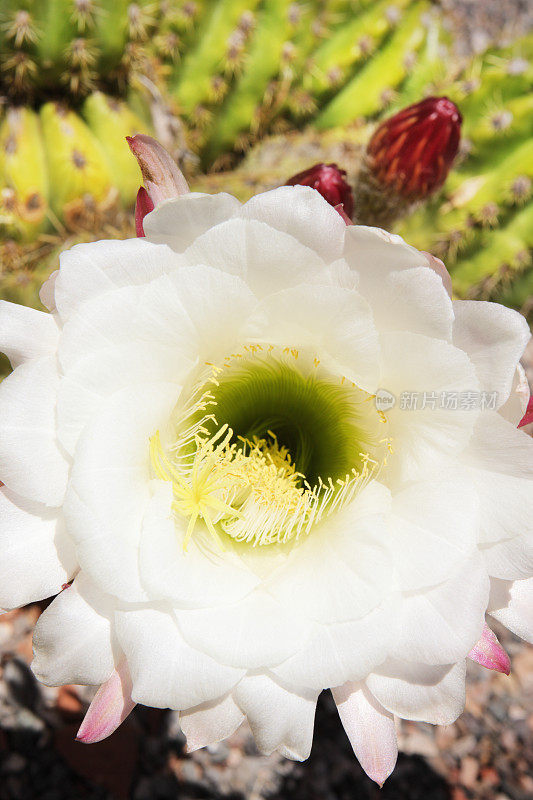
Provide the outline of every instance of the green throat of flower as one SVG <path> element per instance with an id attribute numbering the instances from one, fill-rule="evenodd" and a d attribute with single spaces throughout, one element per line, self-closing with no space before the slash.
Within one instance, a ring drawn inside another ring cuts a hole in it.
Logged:
<path id="1" fill-rule="evenodd" d="M 244 353 L 228 357 L 221 366 L 207 365 L 209 372 L 201 376 L 179 402 L 171 425 L 162 440 L 159 432 L 149 441 L 153 475 L 173 484 L 174 513 L 188 520 L 183 544 L 185 550 L 198 524 L 202 521 L 219 547 L 225 549 L 227 537 L 254 545 L 269 545 L 294 539 L 308 533 L 321 520 L 350 502 L 385 463 L 392 446 L 386 436 L 386 418 L 376 410 L 373 397 L 342 377 L 327 374 L 317 359 L 302 358 L 296 350 L 247 346 Z"/>

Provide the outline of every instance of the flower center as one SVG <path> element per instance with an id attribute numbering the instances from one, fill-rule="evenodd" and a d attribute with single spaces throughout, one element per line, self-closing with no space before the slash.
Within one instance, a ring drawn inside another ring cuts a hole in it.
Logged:
<path id="1" fill-rule="evenodd" d="M 199 520 L 203 520 L 214 540 L 224 549 L 224 537 L 256 545 L 265 545 L 287 541 L 308 533 L 320 520 L 351 501 L 385 463 L 391 445 L 386 436 L 386 418 L 375 408 L 373 397 L 342 377 L 329 374 L 322 368 L 318 359 L 300 355 L 296 350 L 248 346 L 243 354 L 229 356 L 222 366 L 206 365 L 209 371 L 198 378 L 193 387 L 181 396 L 189 398 L 179 403 L 163 444 L 159 432 L 150 440 L 151 460 L 155 476 L 173 484 L 175 513 L 189 520 L 183 544 L 186 548 Z"/>

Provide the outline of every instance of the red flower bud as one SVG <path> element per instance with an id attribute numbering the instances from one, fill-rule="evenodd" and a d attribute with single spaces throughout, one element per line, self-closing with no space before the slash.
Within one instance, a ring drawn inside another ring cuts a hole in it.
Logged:
<path id="1" fill-rule="evenodd" d="M 374 133 L 367 148 L 369 170 L 379 183 L 394 191 L 404 199 L 412 202 L 429 196 L 444 183 L 458 150 L 462 117 L 455 104 L 445 97 L 431 97 L 406 108 L 383 122 Z"/>
<path id="2" fill-rule="evenodd" d="M 300 185 L 309 186 L 315 189 L 334 207 L 342 205 L 345 213 L 348 217 L 352 216 L 354 207 L 353 192 L 345 178 L 346 172 L 338 168 L 336 164 L 328 164 L 320 163 L 295 175 L 287 181 L 287 185 Z"/>

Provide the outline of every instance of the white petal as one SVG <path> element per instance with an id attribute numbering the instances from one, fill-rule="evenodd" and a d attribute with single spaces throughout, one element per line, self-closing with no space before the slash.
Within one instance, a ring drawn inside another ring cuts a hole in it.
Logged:
<path id="1" fill-rule="evenodd" d="M 59 506 L 63 500 L 68 476 L 68 462 L 60 450 L 56 440 L 55 421 L 56 398 L 59 378 L 54 358 L 44 357 L 21 365 L 0 384 L 0 475 L 5 484 L 17 493 L 50 506 Z"/>
<path id="2" fill-rule="evenodd" d="M 180 373 L 198 358 L 215 360 L 223 357 L 237 344 L 242 345 L 241 329 L 247 316 L 255 304 L 254 297 L 243 281 L 236 277 L 202 265 L 192 267 L 184 267 L 155 279 L 147 286 L 140 287 L 132 286 L 109 292 L 104 296 L 85 303 L 79 314 L 66 324 L 60 346 L 60 359 L 64 370 L 69 370 L 88 354 L 99 352 L 105 359 L 107 351 L 128 343 L 137 343 L 151 346 L 156 362 L 160 351 L 165 355 L 171 348 L 175 353 L 172 379 L 179 379 Z"/>
<path id="3" fill-rule="evenodd" d="M 368 392 L 376 392 L 379 373 L 379 343 L 371 311 L 366 301 L 356 291 L 333 286 L 305 285 L 285 290 L 267 298 L 257 309 L 249 324 L 252 336 L 282 347 L 305 348 L 307 352 L 317 355 L 327 369 L 352 381 Z"/>
<path id="4" fill-rule="evenodd" d="M 465 701 L 465 688 L 466 662 L 462 661 L 452 666 L 432 667 L 401 661 L 391 660 L 375 673 L 368 677 L 366 683 L 379 702 L 391 712 L 405 719 L 422 721 L 442 725 L 451 724 L 463 712 Z"/>
<path id="5" fill-rule="evenodd" d="M 332 690 L 332 692 L 342 723 L 355 754 L 367 775 L 381 786 L 394 769 L 398 753 L 397 741 L 393 716 L 381 706 L 364 685 L 356 683 L 347 683 Z"/>
<path id="6" fill-rule="evenodd" d="M 186 361 L 176 348 L 131 340 L 107 350 L 92 352 L 79 360 L 61 379 L 58 390 L 57 411 L 57 436 L 62 445 L 69 454 L 74 455 L 78 439 L 84 428 L 101 410 L 105 400 L 118 391 L 128 389 L 134 391 L 133 387 L 162 382 L 176 383 L 176 397 L 181 389 L 179 379 L 186 373 L 185 364 L 190 368 L 191 363 Z"/>
<path id="7" fill-rule="evenodd" d="M 489 591 L 489 581 L 480 555 L 467 561 L 445 582 L 424 592 L 404 595 L 401 611 L 401 631 L 397 646 L 393 652 L 397 658 L 437 665 L 453 663 L 465 657 L 481 636 Z"/>
<path id="8" fill-rule="evenodd" d="M 316 190 L 305 186 L 284 186 L 255 196 L 241 207 L 239 215 L 246 219 L 253 219 L 266 223 L 272 228 L 289 234 L 306 246 L 317 252 L 327 264 L 341 257 L 344 245 L 344 237 L 346 226 L 339 214 Z"/>
<path id="9" fill-rule="evenodd" d="M 79 244 L 60 254 L 60 269 L 55 281 L 54 293 L 56 306 L 63 321 L 67 320 L 80 305 L 90 299 L 104 294 L 119 287 L 138 286 L 148 283 L 155 278 L 176 268 L 181 262 L 175 253 L 164 244 L 154 244 L 143 237 L 126 240 L 105 240 L 84 244 Z"/>
<path id="10" fill-rule="evenodd" d="M 512 583 L 501 581 L 492 581 L 496 590 L 491 593 L 491 604 L 489 613 L 514 633 L 529 642 L 533 644 L 533 577 L 525 580 L 519 580 Z"/>
<path id="11" fill-rule="evenodd" d="M 81 572 L 72 585 L 59 594 L 39 618 L 34 633 L 34 660 L 31 667 L 38 679 L 46 685 L 78 684 L 95 685 L 103 683 L 109 678 L 116 665 L 115 656 L 117 652 L 111 629 L 113 607 L 109 599 L 102 595 Z"/>
<path id="12" fill-rule="evenodd" d="M 285 567 L 277 571 L 268 584 L 268 589 L 280 602 L 283 607 L 292 609 L 302 616 L 320 623 L 344 622 L 360 618 L 380 604 L 390 587 L 392 572 L 390 558 L 384 546 L 388 530 L 385 518 L 389 503 L 388 491 L 374 481 L 350 504 L 315 527 L 308 537 L 300 540 L 287 558 Z"/>
<path id="13" fill-rule="evenodd" d="M 395 405 L 386 413 L 389 423 L 389 433 L 394 451 L 386 476 L 396 476 L 399 481 L 422 479 L 433 469 L 441 470 L 443 461 L 447 456 L 459 453 L 468 443 L 476 420 L 480 413 L 480 407 L 475 401 L 471 408 L 462 406 L 462 393 L 474 393 L 474 401 L 479 395 L 479 386 L 473 367 L 466 353 L 443 341 L 408 332 L 382 334 L 382 365 L 381 388 L 392 393 L 396 399 Z M 455 393 L 457 408 L 441 407 L 442 398 L 450 399 L 450 393 Z M 412 398 L 416 401 L 416 409 L 409 406 Z"/>
<path id="14" fill-rule="evenodd" d="M 164 350 L 171 344 L 176 348 L 178 365 L 181 356 L 181 372 L 189 360 L 194 357 L 193 340 L 194 332 L 186 311 L 177 299 L 172 304 L 175 294 L 170 287 L 173 297 L 169 299 L 169 277 L 163 276 L 146 287 L 132 286 L 112 290 L 85 303 L 82 310 L 76 314 L 65 324 L 59 347 L 59 358 L 63 371 L 68 374 L 75 366 L 89 355 L 99 352 L 105 358 L 106 352 L 128 343 L 150 344 L 156 358 L 159 350 Z M 163 294 L 165 301 L 160 311 L 158 305 Z M 132 376 L 133 383 L 136 377 L 135 372 Z M 163 285 L 164 291 L 158 291 Z"/>
<path id="15" fill-rule="evenodd" d="M 128 661 L 133 683 L 132 697 L 134 701 L 150 706 L 178 710 L 189 709 L 202 703 L 211 701 L 227 693 L 239 680 L 245 671 L 220 664 L 189 646 L 184 640 L 172 615 L 161 610 L 146 608 L 141 610 L 116 612 L 115 616 L 117 637 Z"/>
<path id="16" fill-rule="evenodd" d="M 464 458 L 471 467 L 471 475 L 479 497 L 481 516 L 481 543 L 492 543 L 519 538 L 512 546 L 513 549 L 522 540 L 524 554 L 524 569 L 529 570 L 525 563 L 531 563 L 531 548 L 533 541 L 533 440 L 525 432 L 518 430 L 497 413 L 486 411 L 480 419 Z M 523 574 L 514 572 L 518 560 L 511 555 L 510 560 L 506 558 L 509 574 L 500 573 L 497 577 L 520 578 Z M 501 547 L 498 551 L 503 558 L 505 549 Z M 503 560 L 500 565 L 502 569 L 507 568 Z"/>
<path id="17" fill-rule="evenodd" d="M 499 413 L 516 427 L 521 421 L 526 411 L 530 396 L 530 390 L 529 385 L 525 371 L 521 364 L 518 364 L 514 376 L 509 398 L 499 410 Z"/>
<path id="18" fill-rule="evenodd" d="M 303 686 L 318 690 L 339 685 L 349 680 L 360 680 L 384 661 L 395 642 L 397 623 L 397 597 L 391 596 L 385 603 L 360 619 L 355 621 L 320 625 L 316 624 L 310 637 L 296 654 L 279 665 L 272 668 L 272 672 L 288 685 Z"/>
<path id="19" fill-rule="evenodd" d="M 415 590 L 440 583 L 450 575 L 476 548 L 477 540 L 478 510 L 472 486 L 455 479 L 444 479 L 433 482 L 427 481 L 416 483 L 394 495 L 392 509 L 393 517 L 388 543 L 400 581 L 400 588 L 404 590 Z"/>
<path id="20" fill-rule="evenodd" d="M 211 195 L 191 192 L 178 198 L 169 200 L 160 204 L 143 219 L 143 226 L 147 238 L 153 237 L 157 241 L 166 241 L 176 251 L 181 253 L 198 237 L 214 226 L 230 218 L 239 211 L 241 204 L 235 197 L 225 193 Z"/>
<path id="21" fill-rule="evenodd" d="M 127 600 L 136 601 L 146 598 L 139 576 L 138 552 L 143 515 L 150 498 L 149 484 L 151 477 L 149 450 L 149 437 L 167 423 L 176 399 L 176 386 L 167 384 L 151 384 L 141 388 L 136 386 L 114 394 L 104 405 L 101 411 L 86 428 L 78 444 L 75 463 L 64 506 L 69 532 L 75 541 L 80 565 L 103 590 Z"/>
<path id="22" fill-rule="evenodd" d="M 207 267 L 184 268 L 154 280 L 148 287 L 132 287 L 108 292 L 105 296 L 85 303 L 83 309 L 66 324 L 60 347 L 60 359 L 66 374 L 60 386 L 58 412 L 58 431 L 63 445 L 72 452 L 81 430 L 98 408 L 102 398 L 130 385 L 158 381 L 179 382 L 185 379 L 198 360 L 215 362 L 242 345 L 244 338 L 241 332 L 248 313 L 255 303 L 254 297 L 244 283 L 235 277 Z"/>
<path id="23" fill-rule="evenodd" d="M 20 305 L 0 300 L 0 351 L 6 354 L 10 361 L 13 368 L 25 361 L 53 354 L 56 350 L 59 333 L 58 327 L 52 315 Z"/>
<path id="24" fill-rule="evenodd" d="M 260 298 L 309 280 L 325 268 L 325 264 L 315 251 L 305 246 L 292 236 L 272 228 L 267 224 L 254 220 L 232 219 L 209 230 L 201 236 L 185 251 L 184 256 L 191 265 L 205 264 L 238 276 L 244 279 L 254 294 Z"/>
<path id="25" fill-rule="evenodd" d="M 425 335 L 430 337 L 451 341 L 454 317 L 452 303 L 439 275 L 427 266 L 421 266 L 408 269 L 393 271 L 386 275 L 382 281 L 379 295 L 377 290 L 371 294 L 372 306 L 378 329 L 382 331 L 408 331 Z M 364 283 L 360 290 L 365 295 Z"/>
<path id="26" fill-rule="evenodd" d="M 66 534 L 63 521 L 55 509 L 49 509 L 42 505 L 21 498 L 4 487 L 0 491 L 0 548 L 2 555 L 0 565 L 0 608 L 9 609 L 49 597 L 59 592 L 63 584 L 69 580 L 76 567 L 76 559 L 72 544 Z"/>
<path id="27" fill-rule="evenodd" d="M 51 312 L 57 312 L 55 301 L 55 283 L 59 274 L 59 269 L 55 269 L 49 276 L 47 280 L 43 283 L 39 292 L 39 298 L 44 307 L 48 309 Z"/>
<path id="28" fill-rule="evenodd" d="M 475 365 L 482 391 L 497 392 L 498 398 L 497 403 L 498 407 L 506 401 L 510 393 L 517 365 L 531 336 L 526 320 L 517 312 L 499 304 L 482 301 L 455 301 L 454 344 L 466 352 Z"/>
<path id="29" fill-rule="evenodd" d="M 359 277 L 358 289 L 369 302 L 375 315 L 376 325 L 380 330 L 406 330 L 440 338 L 449 338 L 451 331 L 450 327 L 453 316 L 450 301 L 442 282 L 430 267 L 430 262 L 427 256 L 404 242 L 402 238 L 377 228 L 355 225 L 346 227 L 344 257 L 352 270 L 356 271 Z"/>
<path id="30" fill-rule="evenodd" d="M 533 573 L 533 537 L 520 534 L 509 539 L 490 544 L 485 544 L 480 547 L 488 574 L 492 577 L 504 580 L 520 580 L 530 577 Z"/>
<path id="31" fill-rule="evenodd" d="M 233 691 L 235 701 L 247 717 L 258 748 L 263 754 L 268 755 L 277 749 L 287 758 L 302 761 L 308 757 L 311 750 L 316 703 L 318 692 L 301 691 L 301 693 L 294 693 L 287 690 L 266 675 L 246 676 Z"/>
<path id="32" fill-rule="evenodd" d="M 242 329 L 245 321 L 256 303 L 254 296 L 245 282 L 238 277 L 210 267 L 195 265 L 191 267 L 184 267 L 169 276 L 173 291 L 183 306 L 192 324 L 194 333 L 193 339 L 195 352 L 201 360 L 207 358 L 214 360 L 224 357 L 237 344 L 242 345 Z M 159 306 L 164 301 L 160 297 Z"/>
<path id="33" fill-rule="evenodd" d="M 199 541 L 199 534 L 195 532 L 185 553 L 183 545 L 187 522 L 184 517 L 180 529 L 171 508 L 173 497 L 171 483 L 159 482 L 145 514 L 140 545 L 140 560 L 141 578 L 151 598 L 171 598 L 178 608 L 194 608 L 231 603 L 243 597 L 259 583 L 258 577 L 245 568 L 240 560 L 230 550 L 220 554 L 212 551 L 208 542 Z"/>
<path id="34" fill-rule="evenodd" d="M 379 288 L 384 278 L 391 272 L 429 265 L 428 258 L 422 253 L 406 243 L 399 235 L 391 234 L 379 228 L 359 225 L 353 225 L 346 228 L 344 256 L 352 268 L 359 272 L 362 283 L 365 287 L 365 293 L 373 289 L 379 299 Z"/>
<path id="35" fill-rule="evenodd" d="M 223 740 L 232 734 L 240 725 L 245 718 L 245 716 L 235 702 L 230 694 L 222 699 L 200 705 L 196 707 L 180 713 L 180 724 L 187 741 L 187 752 L 192 752 L 196 750 Z"/>
<path id="36" fill-rule="evenodd" d="M 213 608 L 175 612 L 184 637 L 189 644 L 224 664 L 251 669 L 272 666 L 286 659 L 300 648 L 308 635 L 310 627 L 305 620 L 294 614 L 291 608 L 284 607 L 264 591 L 256 590 L 239 602 Z"/>

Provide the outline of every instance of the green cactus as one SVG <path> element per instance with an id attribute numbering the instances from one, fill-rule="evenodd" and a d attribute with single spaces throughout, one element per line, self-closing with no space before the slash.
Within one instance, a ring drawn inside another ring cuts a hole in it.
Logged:
<path id="1" fill-rule="evenodd" d="M 0 73 L 0 93 L 22 100 L 50 91 L 57 92 L 58 88 L 74 97 L 86 95 L 97 85 L 117 84 L 144 53 L 137 46 L 145 42 L 157 24 L 160 8 L 150 0 L 117 0 L 102 3 L 95 0 L 4 0 L 1 13 L 0 36 L 0 51 L 2 55 L 2 69 Z"/>
<path id="2" fill-rule="evenodd" d="M 3 122 L 0 126 L 0 233 L 25 239 L 32 239 L 47 227 L 48 175 L 43 141 L 41 135 L 38 117 L 30 108 L 10 108 Z"/>
<path id="3" fill-rule="evenodd" d="M 396 0 L 395 4 L 386 0 L 380 0 L 339 27 L 321 44 L 311 56 L 309 67 L 302 80 L 302 84 L 306 91 L 317 97 L 327 94 L 346 81 L 357 65 L 365 60 L 371 52 L 375 52 L 389 31 L 396 26 L 401 19 L 402 12 L 411 0 Z"/>
<path id="4" fill-rule="evenodd" d="M 125 138 L 146 131 L 146 126 L 125 103 L 107 96 L 100 92 L 94 92 L 85 100 L 82 113 L 89 128 L 98 141 L 104 156 L 109 173 L 113 183 L 117 188 L 124 205 L 130 206 L 134 203 L 139 185 L 139 178 L 137 165 L 132 157 Z"/>
<path id="5" fill-rule="evenodd" d="M 283 49 L 295 26 L 291 19 L 291 0 L 266 0 L 252 38 L 246 61 L 246 68 L 238 77 L 232 91 L 220 111 L 211 122 L 209 137 L 205 145 L 206 159 L 212 161 L 224 151 L 233 147 L 237 138 L 244 132 L 256 133 L 261 124 L 261 103 L 269 84 L 283 68 L 283 60 L 290 58 L 290 50 Z"/>
<path id="6" fill-rule="evenodd" d="M 326 106 L 316 119 L 316 125 L 323 129 L 347 124 L 355 120 L 377 114 L 390 104 L 394 91 L 414 66 L 417 52 L 424 40 L 425 30 L 421 17 L 429 7 L 427 2 L 417 2 L 406 13 L 402 22 L 393 35 L 385 44 L 383 48 Z"/>
<path id="7" fill-rule="evenodd" d="M 55 103 L 46 103 L 41 110 L 40 116 L 49 172 L 53 177 L 50 187 L 50 204 L 53 212 L 70 226 L 76 224 L 76 220 L 94 212 L 96 216 L 101 208 L 110 207 L 116 200 L 116 190 L 113 186 L 110 173 L 104 153 L 98 141 L 78 115 Z"/>
<path id="8" fill-rule="evenodd" d="M 475 246 L 456 262 L 453 267 L 454 288 L 461 296 L 476 295 L 481 287 L 486 296 L 492 296 L 501 283 L 509 283 L 513 273 L 522 271 L 531 264 L 531 250 L 533 246 L 533 203 L 515 213 L 507 222 L 497 229 L 482 232 Z"/>
<path id="9" fill-rule="evenodd" d="M 0 126 L 0 236 L 31 242 L 47 231 L 62 231 L 62 225 L 71 230 L 95 229 L 105 221 L 112 221 L 118 209 L 118 196 L 126 206 L 134 204 L 139 182 L 138 171 L 124 137 L 140 132 L 150 132 L 150 128 L 137 117 L 125 103 L 95 92 L 86 99 L 83 108 L 84 121 L 77 113 L 60 104 L 50 102 L 43 105 L 39 114 L 24 106 L 9 108 Z"/>
<path id="10" fill-rule="evenodd" d="M 0 232 L 4 238 L 0 292 L 21 302 L 37 302 L 34 266 L 55 235 L 63 239 L 68 231 L 88 239 L 110 224 L 125 234 L 120 207 L 132 207 L 140 178 L 123 137 L 140 132 L 166 132 L 180 130 L 174 149 L 184 164 L 201 163 L 204 175 L 188 172 L 192 188 L 207 191 L 229 190 L 244 200 L 256 191 L 284 183 L 289 176 L 319 161 L 337 162 L 355 183 L 373 126 L 385 115 L 431 94 L 445 94 L 458 104 L 464 118 L 464 153 L 440 194 L 396 227 L 414 245 L 440 254 L 455 272 L 456 291 L 467 296 L 503 296 L 522 308 L 531 267 L 528 263 L 531 242 L 523 227 L 530 218 L 533 153 L 529 140 L 533 127 L 533 33 L 503 50 L 495 47 L 470 61 L 457 62 L 442 53 L 451 40 L 430 0 L 270 0 L 17 0 L 5 0 L 0 15 L 0 94 L 9 98 L 0 128 Z M 216 174 L 212 169 L 238 164 L 231 172 Z M 505 282 L 516 277 L 515 293 Z"/>
<path id="11" fill-rule="evenodd" d="M 239 59 L 242 55 L 245 43 L 255 24 L 257 7 L 260 0 L 221 0 L 210 8 L 199 26 L 198 43 L 196 48 L 191 49 L 184 55 L 182 64 L 175 64 L 169 84 L 169 90 L 176 99 L 183 114 L 190 118 L 197 106 L 206 103 L 215 103 L 222 98 L 228 87 L 228 76 L 238 68 Z"/>

